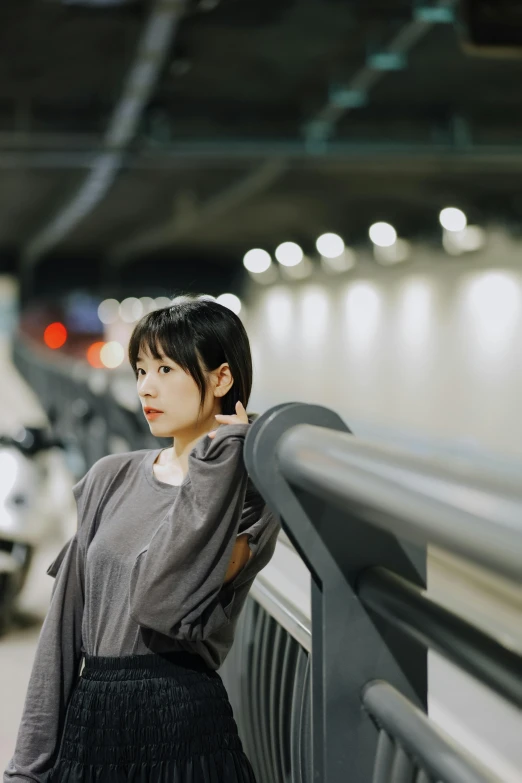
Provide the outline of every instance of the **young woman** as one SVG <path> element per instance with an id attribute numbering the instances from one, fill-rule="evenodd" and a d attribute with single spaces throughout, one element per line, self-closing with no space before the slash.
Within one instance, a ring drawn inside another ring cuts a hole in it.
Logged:
<path id="1" fill-rule="evenodd" d="M 243 462 L 244 439 L 252 420 L 245 411 L 252 385 L 252 365 L 248 338 L 239 317 L 213 300 L 195 298 L 148 314 L 137 324 L 130 339 L 129 356 L 143 410 L 154 436 L 174 438 L 172 447 L 115 454 L 101 458 L 73 488 L 78 511 L 78 531 L 47 570 L 55 579 L 50 606 L 39 639 L 14 755 L 4 774 L 4 783 L 255 783 L 254 773 L 242 747 L 226 691 L 217 671 L 231 646 L 237 620 L 255 576 L 272 558 L 280 525 L 250 481 Z"/>

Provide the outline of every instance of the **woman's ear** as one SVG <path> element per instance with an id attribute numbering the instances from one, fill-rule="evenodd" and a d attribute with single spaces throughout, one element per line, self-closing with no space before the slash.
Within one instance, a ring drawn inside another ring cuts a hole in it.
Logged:
<path id="1" fill-rule="evenodd" d="M 220 397 L 224 397 L 233 386 L 234 380 L 228 363 L 223 363 L 213 374 L 215 379 L 214 384 L 214 395 Z"/>

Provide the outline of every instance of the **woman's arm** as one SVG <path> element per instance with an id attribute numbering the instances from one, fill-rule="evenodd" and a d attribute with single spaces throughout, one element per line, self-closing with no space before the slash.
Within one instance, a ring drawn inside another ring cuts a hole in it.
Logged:
<path id="1" fill-rule="evenodd" d="M 3 776 L 4 783 L 44 783 L 55 762 L 61 739 L 69 698 L 79 672 L 81 660 L 81 630 L 84 600 L 83 587 L 83 560 L 76 534 L 63 548 L 55 562 L 60 562 L 53 588 L 50 606 L 41 630 L 30 677 L 13 757 L 9 762 Z"/>
<path id="2" fill-rule="evenodd" d="M 224 580 L 224 584 L 227 584 L 234 579 L 246 564 L 252 555 L 253 554 L 249 547 L 248 541 L 248 537 L 246 534 L 242 534 L 237 537 L 233 550 L 231 559 Z"/>
<path id="3" fill-rule="evenodd" d="M 13 757 L 9 761 L 3 776 L 4 783 L 46 783 L 48 776 L 56 761 L 62 736 L 69 699 L 79 673 L 82 655 L 82 627 L 84 603 L 85 559 L 89 522 L 96 504 L 93 480 L 94 466 L 72 489 L 77 509 L 77 532 L 63 547 L 46 572 L 55 578 L 49 608 L 41 630 L 30 677 Z"/>
<path id="4" fill-rule="evenodd" d="M 242 568 L 238 569 L 232 580 L 225 585 L 240 530 L 248 478 L 243 458 L 243 446 L 249 424 L 232 424 L 218 428 L 213 439 L 206 437 L 197 443 L 189 456 L 188 480 L 182 484 L 169 513 L 147 546 L 137 557 L 132 570 L 129 591 L 130 614 L 138 624 L 173 638 L 192 639 L 206 638 L 229 620 L 229 611 L 233 598 L 232 587 Z"/>

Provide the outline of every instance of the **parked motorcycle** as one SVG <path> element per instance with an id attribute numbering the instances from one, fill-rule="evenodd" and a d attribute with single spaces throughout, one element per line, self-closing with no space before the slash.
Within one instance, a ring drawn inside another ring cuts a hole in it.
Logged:
<path id="1" fill-rule="evenodd" d="M 18 598 L 26 582 L 35 550 L 49 537 L 51 521 L 42 501 L 47 485 L 47 466 L 44 454 L 55 448 L 64 448 L 63 442 L 53 436 L 44 428 L 24 427 L 14 436 L 0 435 L 0 635 L 5 633 L 10 627 Z"/>

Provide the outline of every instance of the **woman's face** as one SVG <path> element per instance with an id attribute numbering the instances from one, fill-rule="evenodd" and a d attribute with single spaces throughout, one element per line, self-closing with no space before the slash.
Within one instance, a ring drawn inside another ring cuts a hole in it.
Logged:
<path id="1" fill-rule="evenodd" d="M 198 419 L 200 408 L 200 393 L 196 383 L 192 376 L 170 358 L 164 356 L 159 360 L 154 359 L 143 346 L 138 356 L 137 367 L 137 387 L 142 409 L 153 408 L 162 412 L 158 415 L 147 417 L 151 431 L 156 437 L 174 437 L 176 433 L 189 432 L 204 425 L 207 418 L 213 416 L 214 398 L 212 388 L 208 388 L 204 407 Z"/>

